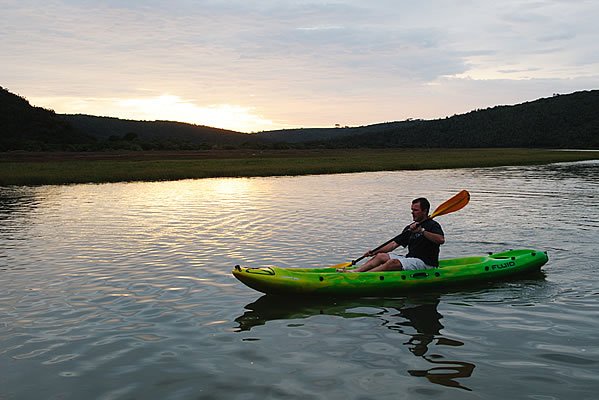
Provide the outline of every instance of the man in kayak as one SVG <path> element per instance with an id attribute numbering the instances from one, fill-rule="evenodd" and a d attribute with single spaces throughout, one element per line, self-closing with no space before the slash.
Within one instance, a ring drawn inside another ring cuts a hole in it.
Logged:
<path id="1" fill-rule="evenodd" d="M 440 224 L 429 218 L 430 202 L 425 198 L 418 198 L 412 201 L 411 210 L 414 222 L 405 227 L 403 231 L 388 244 L 375 252 L 369 250 L 364 256 L 372 256 L 371 260 L 351 271 L 354 272 L 404 270 L 414 270 L 438 267 L 440 246 L 445 242 L 444 233 Z M 408 247 L 408 252 L 405 257 L 391 252 L 400 246 Z"/>

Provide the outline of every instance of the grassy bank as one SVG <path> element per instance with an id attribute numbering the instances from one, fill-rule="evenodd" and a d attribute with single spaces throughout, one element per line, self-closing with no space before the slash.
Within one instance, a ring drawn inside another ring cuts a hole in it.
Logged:
<path id="1" fill-rule="evenodd" d="M 36 153 L 0 154 L 0 185 L 26 185 L 115 182 L 122 181 L 151 181 L 217 177 L 239 177 L 318 174 L 392 170 L 407 170 L 542 164 L 558 162 L 599 159 L 599 151 L 560 151 L 537 149 L 353 149 L 349 150 L 294 150 L 259 152 L 255 151 L 234 151 L 121 153 Z"/>

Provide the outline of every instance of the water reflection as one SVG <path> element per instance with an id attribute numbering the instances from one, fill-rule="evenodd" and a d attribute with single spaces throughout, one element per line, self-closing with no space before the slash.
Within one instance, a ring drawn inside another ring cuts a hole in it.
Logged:
<path id="1" fill-rule="evenodd" d="M 0 187 L 0 221 L 6 221 L 13 215 L 20 215 L 35 210 L 38 206 L 41 200 L 36 194 L 34 189 L 22 187 Z M 0 223 L 0 227 L 4 226 Z"/>
<path id="2" fill-rule="evenodd" d="M 275 320 L 305 319 L 315 315 L 323 315 L 336 316 L 348 319 L 365 317 L 378 319 L 383 327 L 399 334 L 402 338 L 407 336 L 407 341 L 402 342 L 412 354 L 433 365 L 427 369 L 410 369 L 406 372 L 415 377 L 425 377 L 430 383 L 472 391 L 455 379 L 470 377 L 475 367 L 474 363 L 447 359 L 439 353 L 443 346 L 457 347 L 464 346 L 463 342 L 444 336 L 441 331 L 444 327 L 441 323 L 443 315 L 438 312 L 439 295 L 431 294 L 425 297 L 396 298 L 390 299 L 379 298 L 345 299 L 324 299 L 308 300 L 276 297 L 266 295 L 245 306 L 246 312 L 234 320 L 238 323 L 237 332 L 249 331 L 254 328 Z"/>
<path id="3" fill-rule="evenodd" d="M 542 183 L 549 181 L 569 184 L 573 180 L 578 182 L 583 181 L 588 184 L 595 185 L 599 182 L 599 160 L 588 160 L 590 161 L 568 163 L 570 162 L 549 164 L 541 168 L 534 166 L 510 166 L 491 168 L 475 168 L 468 170 L 468 173 L 478 178 L 495 179 L 503 181 L 516 180 L 522 180 L 531 183 L 538 181 Z"/>
<path id="4" fill-rule="evenodd" d="M 10 258 L 10 254 L 20 243 L 24 243 L 30 236 L 31 223 L 32 215 L 39 206 L 40 200 L 34 189 L 23 187 L 0 187 L 0 271 L 15 270 L 22 270 L 26 268 L 13 262 Z"/>

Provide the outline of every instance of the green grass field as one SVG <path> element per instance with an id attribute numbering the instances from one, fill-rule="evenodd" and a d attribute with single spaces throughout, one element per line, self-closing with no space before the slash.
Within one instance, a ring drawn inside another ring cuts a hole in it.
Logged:
<path id="1" fill-rule="evenodd" d="M 343 173 L 351 172 L 486 167 L 510 165 L 527 165 L 599 159 L 599 151 L 560 151 L 540 149 L 366 149 L 337 150 L 295 150 L 260 152 L 256 151 L 222 151 L 162 153 L 158 152 L 121 154 L 100 153 L 71 155 L 67 153 L 30 156 L 24 155 L 16 157 L 8 153 L 0 154 L 0 185 L 28 185 L 117 182 L 124 181 L 154 181 L 196 178 L 270 176 Z"/>

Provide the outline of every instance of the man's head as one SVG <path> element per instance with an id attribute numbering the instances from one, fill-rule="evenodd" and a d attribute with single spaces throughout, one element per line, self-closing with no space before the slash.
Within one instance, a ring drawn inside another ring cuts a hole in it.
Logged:
<path id="1" fill-rule="evenodd" d="M 413 221 L 420 222 L 426 219 L 429 215 L 430 205 L 429 201 L 425 198 L 421 197 L 416 199 L 412 201 L 411 212 L 412 210 Z"/>

